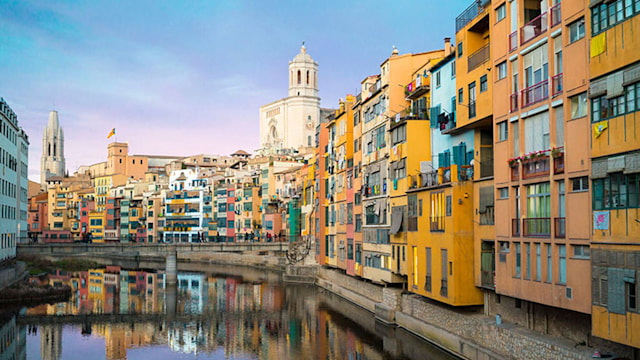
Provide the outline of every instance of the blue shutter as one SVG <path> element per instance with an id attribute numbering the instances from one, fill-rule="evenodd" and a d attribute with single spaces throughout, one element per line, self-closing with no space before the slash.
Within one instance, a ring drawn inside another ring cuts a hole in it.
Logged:
<path id="1" fill-rule="evenodd" d="M 474 152 L 475 151 L 472 150 L 468 151 L 466 157 L 466 164 L 470 164 L 472 162 L 470 161 L 474 159 Z"/>
<path id="2" fill-rule="evenodd" d="M 619 268 L 608 268 L 608 308 L 609 312 L 619 314 L 625 314 L 626 312 L 625 306 L 626 300 L 625 293 L 624 270 Z"/>
<path id="3" fill-rule="evenodd" d="M 444 162 L 444 167 L 449 167 L 451 164 L 451 154 L 450 150 L 445 150 L 444 154 L 443 152 Z"/>
<path id="4" fill-rule="evenodd" d="M 454 164 L 456 164 L 461 165 L 460 150 L 460 146 L 453 146 L 453 160 Z"/>
<path id="5" fill-rule="evenodd" d="M 439 153 L 438 156 L 438 167 L 445 167 L 444 158 L 445 153 Z"/>
<path id="6" fill-rule="evenodd" d="M 430 110 L 430 126 L 431 128 L 435 128 L 437 123 L 437 108 L 435 107 L 431 107 Z"/>

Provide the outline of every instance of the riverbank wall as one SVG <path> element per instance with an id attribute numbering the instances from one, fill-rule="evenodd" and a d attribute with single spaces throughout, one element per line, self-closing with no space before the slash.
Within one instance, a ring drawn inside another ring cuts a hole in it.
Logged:
<path id="1" fill-rule="evenodd" d="M 432 302 L 414 294 L 403 293 L 401 289 L 380 286 L 345 275 L 339 271 L 325 268 L 318 268 L 316 285 L 344 298 L 373 313 L 376 319 L 386 324 L 403 328 L 421 337 L 458 356 L 469 359 L 487 360 L 500 359 L 584 359 L 591 358 L 593 349 L 554 337 L 538 334 L 519 326 L 510 324 L 496 324 L 495 320 L 483 315 L 480 310 L 472 308 L 462 309 L 452 308 L 442 304 Z"/>
<path id="2" fill-rule="evenodd" d="M 28 272 L 24 263 L 20 261 L 16 261 L 1 268 L 0 269 L 0 291 L 24 279 L 28 276 Z"/>
<path id="3" fill-rule="evenodd" d="M 482 308 L 454 308 L 413 294 L 405 293 L 401 289 L 381 286 L 361 279 L 349 276 L 338 270 L 315 266 L 287 266 L 285 257 L 227 253 L 201 253 L 196 252 L 178 254 L 178 271 L 201 271 L 202 264 L 225 265 L 226 273 L 232 274 L 235 267 L 250 267 L 256 270 L 256 280 L 266 273 L 281 273 L 283 281 L 295 283 L 311 283 L 344 299 L 366 310 L 374 315 L 376 321 L 387 326 L 398 327 L 425 339 L 446 351 L 460 357 L 473 360 L 514 359 L 591 359 L 594 349 L 563 339 L 534 332 L 518 325 L 510 324 L 496 324 L 496 320 L 482 314 Z M 99 257 L 86 254 L 84 258 L 106 265 L 119 265 L 123 267 L 150 268 L 161 269 L 165 262 L 165 257 L 136 254 L 104 254 Z"/>

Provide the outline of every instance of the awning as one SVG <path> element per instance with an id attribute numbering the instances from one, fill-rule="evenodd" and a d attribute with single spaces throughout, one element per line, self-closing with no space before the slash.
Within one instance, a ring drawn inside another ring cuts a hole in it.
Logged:
<path id="1" fill-rule="evenodd" d="M 404 212 L 402 207 L 394 207 L 391 218 L 391 235 L 394 235 L 400 232 L 401 227 L 402 229 L 402 224 Z"/>

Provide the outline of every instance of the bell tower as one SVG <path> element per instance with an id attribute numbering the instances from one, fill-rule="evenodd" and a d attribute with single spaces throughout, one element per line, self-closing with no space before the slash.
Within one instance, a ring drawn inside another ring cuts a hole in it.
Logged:
<path id="1" fill-rule="evenodd" d="M 293 60 L 289 62 L 289 97 L 300 96 L 307 96 L 318 97 L 318 82 L 317 77 L 318 65 L 307 52 L 303 41 L 300 52 L 300 53 L 295 56 Z"/>

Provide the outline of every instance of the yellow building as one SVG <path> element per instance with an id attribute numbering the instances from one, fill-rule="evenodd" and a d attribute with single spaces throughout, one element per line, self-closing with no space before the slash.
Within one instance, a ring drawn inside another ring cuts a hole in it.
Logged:
<path id="1" fill-rule="evenodd" d="M 602 3 L 592 1 L 590 21 L 586 21 L 585 32 L 591 32 L 590 49 L 590 87 L 589 92 L 591 112 L 592 211 L 593 209 L 591 247 L 575 247 L 566 256 L 591 257 L 592 325 L 592 335 L 640 349 L 640 305 L 638 298 L 640 279 L 640 204 L 640 139 L 640 51 L 640 39 L 637 35 L 640 31 L 640 8 L 626 4 L 623 13 L 621 0 Z M 618 9 L 616 17 L 608 16 Z"/>
<path id="2" fill-rule="evenodd" d="M 93 180 L 93 185 L 95 189 L 95 205 L 97 211 L 104 211 L 106 208 L 107 200 L 110 191 L 113 187 L 125 185 L 127 181 L 127 176 L 124 174 L 112 174 L 108 175 L 96 176 Z"/>
<path id="3" fill-rule="evenodd" d="M 105 211 L 89 211 L 89 231 L 91 235 L 92 242 L 104 242 L 104 225 L 106 221 L 105 218 Z"/>
<path id="4" fill-rule="evenodd" d="M 335 145 L 337 140 L 336 114 L 331 114 L 326 125 L 328 136 L 328 143 L 325 158 L 326 156 L 324 174 L 326 192 L 325 205 L 324 203 L 326 224 L 325 225 L 325 236 L 326 264 L 333 267 L 338 267 L 338 258 L 336 240 L 336 234 L 337 212 L 335 199 L 338 191 L 338 187 L 336 181 L 336 149 Z"/>

